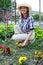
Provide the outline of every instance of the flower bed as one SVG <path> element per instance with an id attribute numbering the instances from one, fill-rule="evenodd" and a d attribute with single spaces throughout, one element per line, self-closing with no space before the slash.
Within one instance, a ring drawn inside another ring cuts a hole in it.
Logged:
<path id="1" fill-rule="evenodd" d="M 38 56 L 37 57 L 43 57 L 43 55 L 39 56 L 40 52 L 39 54 L 39 51 L 43 51 L 43 29 L 41 29 L 38 27 L 36 27 L 35 30 L 35 42 L 34 43 L 23 48 L 21 48 L 18 46 L 17 46 L 15 41 L 8 40 L 7 43 L 8 41 L 8 46 L 9 46 L 11 50 L 11 54 L 12 55 L 8 56 L 5 54 L 6 55 L 0 54 L 0 65 L 12 65 L 10 64 L 15 65 L 19 65 L 19 62 L 18 62 L 20 59 L 20 57 L 24 57 L 24 56 L 28 59 L 24 62 L 23 62 L 25 65 L 25 62 L 28 63 L 28 65 L 34 65 L 36 64 L 32 61 L 34 61 L 34 57 L 36 57 L 37 53 L 38 51 Z M 5 38 L 5 36 L 6 32 L 5 34 L 6 29 L 5 25 L 0 25 L 0 32 L 1 36 L 0 37 L 1 39 Z M 11 35 L 11 37 L 14 33 L 14 25 L 12 24 L 10 24 L 8 28 L 9 33 L 8 31 L 9 35 Z M 2 46 L 6 46 L 5 45 L 1 40 L 0 43 Z M 34 54 L 35 52 L 35 56 Z M 37 52 L 36 53 L 36 51 L 37 51 Z M 30 63 L 31 64 L 29 64 L 29 63 Z M 39 65 L 40 65 L 40 64 L 39 63 Z"/>

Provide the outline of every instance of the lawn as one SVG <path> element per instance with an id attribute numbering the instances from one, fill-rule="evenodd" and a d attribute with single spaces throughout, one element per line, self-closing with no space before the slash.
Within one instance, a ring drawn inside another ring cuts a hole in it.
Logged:
<path id="1" fill-rule="evenodd" d="M 4 41 L 0 40 L 0 45 L 3 45 L 5 47 L 7 45 L 10 47 L 11 50 L 11 55 L 8 56 L 8 55 L 5 54 L 2 54 L 1 50 L 0 50 L 0 65 L 12 65 L 13 64 L 13 65 L 19 65 L 18 61 L 19 57 L 21 57 L 21 56 L 26 56 L 27 57 L 27 63 L 28 63 L 28 65 L 36 65 L 34 61 L 34 53 L 35 53 L 35 51 L 42 51 L 43 52 L 43 33 L 42 33 L 43 31 L 41 30 L 41 32 L 39 32 L 40 30 L 39 29 L 36 29 L 35 31 L 38 31 L 36 32 L 35 40 L 33 44 L 31 44 L 25 47 L 21 48 L 16 45 L 16 41 L 13 40 L 12 42 L 10 39 L 7 40 L 7 42 L 4 42 Z M 2 39 L 3 39 L 3 36 L 2 36 Z M 11 31 L 11 30 L 10 31 Z M 1 32 L 1 31 L 0 31 Z M 10 32 L 11 33 L 11 32 Z M 41 64 L 40 65 L 41 65 Z"/>
<path id="2" fill-rule="evenodd" d="M 0 65 L 11 65 L 9 64 L 13 63 L 13 65 L 19 65 L 18 62 L 19 57 L 24 56 L 26 56 L 28 58 L 28 62 L 30 59 L 32 64 L 29 65 L 35 65 L 33 61 L 34 57 L 34 52 L 38 50 L 39 51 L 43 51 L 43 41 L 41 39 L 39 44 L 37 40 L 37 42 L 35 41 L 34 43 L 23 48 L 21 48 L 17 47 L 16 42 L 14 41 L 10 41 L 9 39 L 8 44 L 9 48 L 10 46 L 11 51 L 11 55 L 10 56 L 4 55 L 0 53 Z M 5 46 L 7 44 L 0 41 L 0 44 L 4 46 Z M 5 44 L 5 45 L 4 45 L 4 44 Z"/>

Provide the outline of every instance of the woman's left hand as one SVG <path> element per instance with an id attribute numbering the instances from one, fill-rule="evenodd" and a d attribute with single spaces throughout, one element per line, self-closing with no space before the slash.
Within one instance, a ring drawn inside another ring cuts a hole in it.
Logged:
<path id="1" fill-rule="evenodd" d="M 34 30 L 30 31 L 26 39 L 23 44 L 23 46 L 27 45 L 31 43 L 29 40 L 33 32 L 33 31 Z"/>
<path id="2" fill-rule="evenodd" d="M 30 42 L 25 40 L 22 44 L 22 46 L 24 46 L 28 44 Z"/>

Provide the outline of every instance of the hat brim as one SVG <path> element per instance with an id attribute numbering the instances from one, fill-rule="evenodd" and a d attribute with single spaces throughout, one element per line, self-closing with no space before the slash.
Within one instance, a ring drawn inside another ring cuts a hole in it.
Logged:
<path id="1" fill-rule="evenodd" d="M 29 5 L 22 5 L 24 4 L 20 5 L 16 8 L 19 10 L 22 8 L 20 7 L 27 7 L 29 10 L 30 13 L 32 11 L 32 7 Z"/>

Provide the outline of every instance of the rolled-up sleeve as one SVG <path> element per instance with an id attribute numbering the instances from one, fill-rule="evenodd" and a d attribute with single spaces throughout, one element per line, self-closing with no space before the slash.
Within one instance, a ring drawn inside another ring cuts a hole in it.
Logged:
<path id="1" fill-rule="evenodd" d="M 34 30 L 34 20 L 32 16 L 29 18 L 29 20 L 30 30 Z"/>

